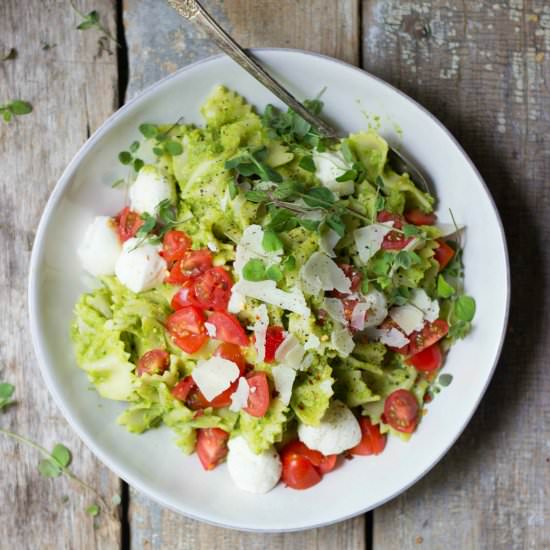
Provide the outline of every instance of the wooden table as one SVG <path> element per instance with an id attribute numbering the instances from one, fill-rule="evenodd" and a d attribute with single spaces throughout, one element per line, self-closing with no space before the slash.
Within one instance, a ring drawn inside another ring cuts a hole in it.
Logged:
<path id="1" fill-rule="evenodd" d="M 94 498 L 64 479 L 45 480 L 37 472 L 38 453 L 0 435 L 0 547 L 23 549 L 214 549 L 410 549 L 550 549 L 550 372 L 544 337 L 549 335 L 550 231 L 550 5 L 547 0 L 337 0 L 210 0 L 205 3 L 216 18 L 245 46 L 283 46 L 322 52 L 360 66 L 405 91 L 439 117 L 461 142 L 483 174 L 503 216 L 509 242 L 513 279 L 513 298 L 509 334 L 496 375 L 479 411 L 455 446 L 436 468 L 406 493 L 368 515 L 329 527 L 296 534 L 256 535 L 210 527 L 169 512 L 127 487 L 92 456 L 65 422 L 43 385 L 30 344 L 26 303 L 27 272 L 34 233 L 45 203 L 62 170 L 84 141 L 117 107 L 159 78 L 216 51 L 193 27 L 177 18 L 162 0 L 77 0 L 81 11 L 99 10 L 101 20 L 123 45 L 112 54 L 98 47 L 99 32 L 75 30 L 80 19 L 65 0 L 1 0 L 0 5 L 0 47 L 17 49 L 17 58 L 0 62 L 0 103 L 17 98 L 31 101 L 35 111 L 0 127 L 0 285 L 2 312 L 0 319 L 0 377 L 17 385 L 17 404 L 0 416 L 0 425 L 26 435 L 48 447 L 61 440 L 72 450 L 74 472 L 105 494 L 121 493 L 121 519 L 89 518 L 84 509 Z"/>

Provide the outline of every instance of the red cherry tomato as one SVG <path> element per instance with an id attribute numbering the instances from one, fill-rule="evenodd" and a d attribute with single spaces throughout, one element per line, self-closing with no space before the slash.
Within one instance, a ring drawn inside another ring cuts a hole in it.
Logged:
<path id="1" fill-rule="evenodd" d="M 288 454 L 282 461 L 282 481 L 289 487 L 299 490 L 303 490 L 312 487 L 321 481 L 322 477 L 318 470 L 305 456 L 297 454 Z"/>
<path id="2" fill-rule="evenodd" d="M 226 456 L 228 451 L 227 442 L 230 434 L 219 428 L 205 428 L 198 429 L 196 449 L 200 462 L 205 470 L 211 470 L 217 466 Z"/>
<path id="3" fill-rule="evenodd" d="M 139 214 L 129 209 L 129 207 L 125 207 L 116 217 L 115 219 L 118 225 L 118 233 L 120 241 L 124 242 L 134 237 L 139 229 L 144 223 Z"/>
<path id="4" fill-rule="evenodd" d="M 242 409 L 252 416 L 259 417 L 263 417 L 269 408 L 270 402 L 270 390 L 266 372 L 254 372 L 247 377 L 247 381 L 249 386 L 249 393 L 247 406 Z"/>
<path id="5" fill-rule="evenodd" d="M 208 339 L 204 326 L 205 317 L 203 312 L 199 309 L 193 306 L 187 306 L 177 311 L 169 316 L 166 322 L 166 326 L 174 341 L 181 349 L 187 353 L 195 353 L 205 344 Z"/>
<path id="6" fill-rule="evenodd" d="M 164 234 L 162 255 L 167 262 L 172 263 L 182 258 L 191 245 L 191 240 L 184 232 L 176 230 L 171 230 Z"/>
<path id="7" fill-rule="evenodd" d="M 455 253 L 454 249 L 450 246 L 443 240 L 438 240 L 439 247 L 434 250 L 435 259 L 439 264 L 440 271 L 446 267 L 453 257 Z"/>
<path id="8" fill-rule="evenodd" d="M 338 455 L 333 454 L 333 455 L 324 456 L 323 460 L 317 469 L 321 472 L 320 473 L 324 474 L 328 473 L 333 470 L 336 466 L 338 459 Z"/>
<path id="9" fill-rule="evenodd" d="M 171 393 L 175 398 L 183 402 L 185 402 L 190 392 L 194 387 L 195 383 L 192 377 L 189 375 L 184 378 L 177 383 L 172 390 Z"/>
<path id="10" fill-rule="evenodd" d="M 184 307 L 191 306 L 200 306 L 195 297 L 193 289 L 193 284 L 192 280 L 187 280 L 182 283 L 182 287 L 175 293 L 171 301 L 171 306 L 173 310 L 178 310 Z"/>
<path id="11" fill-rule="evenodd" d="M 419 353 L 423 350 L 433 345 L 447 334 L 449 329 L 448 323 L 445 321 L 440 319 L 430 323 L 426 323 L 422 330 L 419 332 L 415 332 L 409 337 L 410 341 L 408 348 L 408 355 L 413 356 Z"/>
<path id="12" fill-rule="evenodd" d="M 378 455 L 384 450 L 386 443 L 386 436 L 381 434 L 378 426 L 372 424 L 369 418 L 365 417 L 360 417 L 359 422 L 361 428 L 362 436 L 360 443 L 349 451 L 351 454 L 364 456 L 369 455 Z"/>
<path id="13" fill-rule="evenodd" d="M 269 326 L 266 333 L 265 352 L 265 356 L 264 360 L 266 363 L 270 363 L 274 361 L 276 351 L 285 338 L 284 331 L 283 327 L 277 326 Z"/>
<path id="14" fill-rule="evenodd" d="M 386 399 L 384 405 L 384 412 L 385 422 L 398 431 L 405 433 L 410 433 L 414 431 L 418 421 L 419 405 L 415 397 L 410 391 L 403 389 L 399 389 L 390 394 Z"/>
<path id="15" fill-rule="evenodd" d="M 399 250 L 403 248 L 412 241 L 412 238 L 406 238 L 402 233 L 395 231 L 391 231 L 385 235 L 382 244 L 382 248 L 386 250 Z M 394 221 L 393 228 L 401 230 L 405 221 L 403 216 L 385 211 L 380 211 L 376 219 L 381 223 L 392 221 Z"/>
<path id="16" fill-rule="evenodd" d="M 322 473 L 327 473 L 334 469 L 337 461 L 338 455 L 330 455 L 326 456 L 318 451 L 310 449 L 302 442 L 298 440 L 294 440 L 286 445 L 281 451 L 281 455 L 282 461 L 288 455 L 292 454 L 304 456 L 306 458 Z"/>
<path id="17" fill-rule="evenodd" d="M 170 356 L 165 350 L 159 349 L 154 349 L 145 353 L 138 361 L 136 372 L 138 376 L 145 374 L 161 374 L 169 367 L 170 361 Z"/>
<path id="18" fill-rule="evenodd" d="M 203 308 L 218 311 L 222 311 L 226 310 L 230 298 L 233 282 L 227 271 L 221 267 L 214 267 L 209 269 L 204 273 L 196 278 L 194 282 L 194 294 L 197 301 Z"/>
<path id="19" fill-rule="evenodd" d="M 243 375 L 246 369 L 246 363 L 239 346 L 231 343 L 224 342 L 216 349 L 215 355 L 226 359 L 235 363 L 238 367 L 241 375 Z"/>
<path id="20" fill-rule="evenodd" d="M 424 349 L 408 359 L 407 363 L 413 365 L 418 371 L 427 372 L 431 372 L 440 368 L 442 364 L 442 353 L 439 344 L 435 344 Z"/>
<path id="21" fill-rule="evenodd" d="M 404 216 L 408 223 L 416 225 L 433 225 L 436 220 L 436 215 L 433 213 L 426 213 L 419 209 L 412 209 L 405 212 Z"/>
<path id="22" fill-rule="evenodd" d="M 208 322 L 216 327 L 216 334 L 215 338 L 224 342 L 236 344 L 240 346 L 248 346 L 249 340 L 244 329 L 236 317 L 228 313 L 222 312 L 215 312 L 208 317 Z"/>
<path id="23" fill-rule="evenodd" d="M 377 221 L 381 223 L 392 221 L 394 221 L 393 228 L 398 229 L 402 229 L 403 223 L 404 223 L 404 219 L 402 215 L 392 213 L 388 211 L 382 210 L 384 211 L 379 212 L 377 216 Z"/>
<path id="24" fill-rule="evenodd" d="M 198 250 L 189 250 L 185 252 L 182 258 L 174 263 L 166 280 L 169 284 L 181 284 L 192 278 L 197 276 L 206 271 L 212 266 L 212 255 L 209 250 L 203 249 Z"/>

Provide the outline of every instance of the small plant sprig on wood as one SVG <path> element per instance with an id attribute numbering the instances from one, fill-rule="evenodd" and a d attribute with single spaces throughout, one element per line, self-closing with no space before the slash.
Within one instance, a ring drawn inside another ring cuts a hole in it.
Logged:
<path id="1" fill-rule="evenodd" d="M 73 0 L 68 0 L 72 8 L 81 18 L 81 22 L 77 25 L 76 29 L 83 31 L 93 29 L 98 31 L 103 34 L 98 40 L 99 52 L 106 51 L 110 54 L 112 54 L 108 46 L 109 41 L 110 41 L 120 48 L 120 43 L 101 22 L 99 13 L 97 10 L 93 10 L 86 14 L 78 9 Z"/>
<path id="2" fill-rule="evenodd" d="M 26 101 L 17 99 L 9 102 L 0 106 L 0 115 L 5 122 L 10 122 L 15 116 L 19 116 L 24 115 L 31 113 L 33 109 L 31 104 Z"/>

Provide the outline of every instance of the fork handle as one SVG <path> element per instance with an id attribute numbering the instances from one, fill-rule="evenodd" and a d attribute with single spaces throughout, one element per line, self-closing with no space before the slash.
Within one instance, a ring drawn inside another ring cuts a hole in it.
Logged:
<path id="1" fill-rule="evenodd" d="M 168 0 L 169 4 L 182 16 L 198 25 L 211 36 L 219 48 L 223 51 L 253 77 L 268 89 L 285 104 L 314 127 L 327 137 L 338 137 L 338 132 L 332 127 L 309 111 L 291 94 L 284 88 L 259 65 L 252 56 L 244 51 L 218 24 L 207 12 L 197 0 Z"/>

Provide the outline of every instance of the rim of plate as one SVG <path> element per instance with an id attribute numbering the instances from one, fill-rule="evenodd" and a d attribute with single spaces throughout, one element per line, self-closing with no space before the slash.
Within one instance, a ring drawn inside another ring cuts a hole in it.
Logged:
<path id="1" fill-rule="evenodd" d="M 48 390 L 64 417 L 88 448 L 116 475 L 164 507 L 195 520 L 219 527 L 251 532 L 268 533 L 293 532 L 328 526 L 361 515 L 382 505 L 409 489 L 435 467 L 460 437 L 476 411 L 492 379 L 503 348 L 509 318 L 511 293 L 509 253 L 503 224 L 491 192 L 475 165 L 458 141 L 437 117 L 415 100 L 394 86 L 364 70 L 344 61 L 322 54 L 301 49 L 265 47 L 261 48 L 250 48 L 252 52 L 277 52 L 292 55 L 297 54 L 315 57 L 346 67 L 389 88 L 407 100 L 412 106 L 430 117 L 452 142 L 466 163 L 470 166 L 489 201 L 498 225 L 506 264 L 506 297 L 504 321 L 496 352 L 485 383 L 474 406 L 452 440 L 435 458 L 433 462 L 403 487 L 372 505 L 348 514 L 336 517 L 331 520 L 289 529 L 257 529 L 236 525 L 230 525 L 215 521 L 168 503 L 153 488 L 147 487 L 138 479 L 125 471 L 124 466 L 97 447 L 92 437 L 87 434 L 84 427 L 75 419 L 58 392 L 56 378 L 48 361 L 38 320 L 39 303 L 39 290 L 37 268 L 43 256 L 43 246 L 49 221 L 81 162 L 96 143 L 137 103 L 152 95 L 168 81 L 178 78 L 182 73 L 195 71 L 201 65 L 215 62 L 226 55 L 222 53 L 207 57 L 181 68 L 151 85 L 138 94 L 106 119 L 86 141 L 71 160 L 54 186 L 40 219 L 33 245 L 29 267 L 28 296 L 29 319 L 32 342 L 39 368 Z"/>

